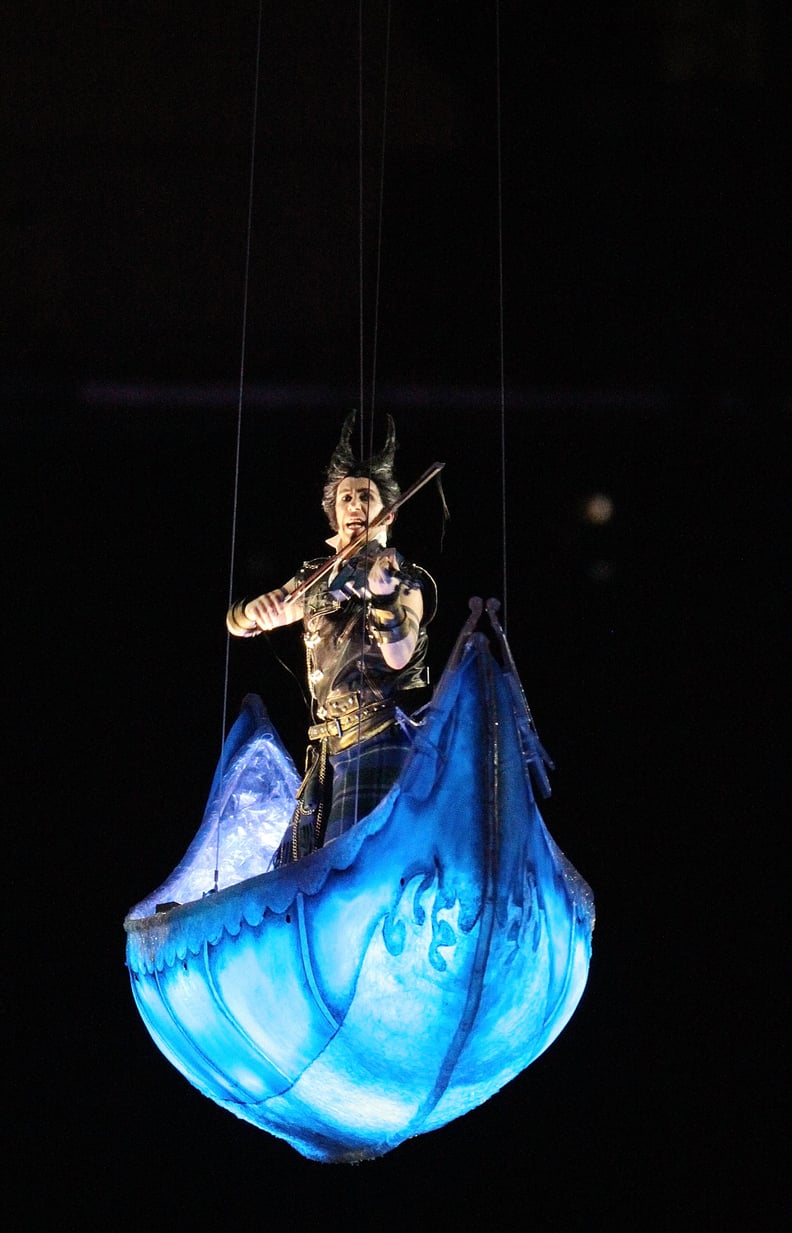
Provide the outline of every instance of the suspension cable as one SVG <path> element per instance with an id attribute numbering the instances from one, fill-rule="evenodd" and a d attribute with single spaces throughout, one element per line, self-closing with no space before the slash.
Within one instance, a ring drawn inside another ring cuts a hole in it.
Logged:
<path id="1" fill-rule="evenodd" d="M 370 406 L 371 416 L 369 458 L 373 453 L 373 426 L 375 405 L 378 350 L 380 294 L 381 283 L 385 169 L 390 59 L 391 9 L 391 4 L 388 0 L 386 22 L 383 85 L 378 206 L 378 224 L 376 246 L 376 268 L 373 313 L 372 364 Z"/>
<path id="2" fill-rule="evenodd" d="M 386 13 L 380 151 L 373 307 L 370 400 L 367 414 L 365 402 L 365 278 L 364 208 L 365 200 L 364 175 L 364 61 L 363 0 L 359 0 L 358 13 L 358 132 L 359 154 L 359 302 L 360 458 L 372 459 L 374 454 L 374 418 L 376 394 L 384 205 L 384 196 L 391 34 L 391 1 L 387 2 Z M 354 824 L 359 820 L 360 763 L 359 758 L 356 765 L 355 788 Z M 372 547 L 368 542 L 363 550 L 366 571 Z M 358 718 L 358 742 L 361 741 L 362 716 Z M 371 601 L 367 597 L 364 601 L 364 620 Z M 364 660 L 362 656 L 359 665 L 362 682 L 364 671 Z"/>
<path id="3" fill-rule="evenodd" d="M 503 627 L 506 632 L 508 615 L 507 590 L 507 496 L 506 451 L 504 311 L 503 242 L 502 161 L 501 80 L 501 54 L 500 1 L 495 0 L 496 117 L 497 181 L 498 288 L 499 320 L 499 370 L 501 474 L 502 560 L 502 575 Z"/>
<path id="4" fill-rule="evenodd" d="M 359 0 L 358 9 L 358 291 L 359 295 L 358 314 L 359 348 L 358 364 L 359 368 L 359 393 L 361 446 L 363 441 L 365 371 L 364 370 L 365 347 L 364 328 L 364 129 L 363 118 L 364 114 L 363 95 L 364 88 L 363 51 L 363 0 Z"/>
<path id="5" fill-rule="evenodd" d="M 380 141 L 377 211 L 377 229 L 375 243 L 375 266 L 371 329 L 372 335 L 370 397 L 367 411 L 365 393 L 365 308 L 365 231 L 364 227 L 365 195 L 364 150 L 365 141 L 363 0 L 359 0 L 358 13 L 358 202 L 359 224 L 358 240 L 359 290 L 359 389 L 360 411 L 360 455 L 371 457 L 373 452 L 378 353 L 384 208 L 391 37 L 391 0 L 387 2 L 384 45 L 383 86 Z M 365 444 L 368 435 L 368 450 Z"/>
<path id="6" fill-rule="evenodd" d="M 243 402 L 247 340 L 251 239 L 255 173 L 255 157 L 257 136 L 263 0 L 259 0 L 257 26 L 249 169 L 249 177 L 241 324 L 241 341 L 237 409 L 230 559 L 227 608 L 233 603 L 238 514 Z M 224 754 L 230 675 L 230 634 L 226 633 L 221 742 L 221 779 L 225 769 L 223 758 Z M 220 854 L 220 817 L 217 817 L 214 880 L 214 892 L 218 890 Z"/>

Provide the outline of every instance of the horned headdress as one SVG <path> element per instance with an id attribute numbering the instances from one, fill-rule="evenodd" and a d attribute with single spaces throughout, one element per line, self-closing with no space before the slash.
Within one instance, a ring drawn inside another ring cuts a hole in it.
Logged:
<path id="1" fill-rule="evenodd" d="M 394 459 L 397 446 L 394 421 L 391 416 L 387 415 L 387 430 L 385 443 L 379 451 L 368 459 L 358 460 L 355 456 L 351 441 L 357 412 L 353 411 L 346 416 L 339 440 L 328 465 L 322 503 L 324 511 L 334 531 L 338 530 L 335 509 L 336 491 L 341 480 L 348 477 L 366 477 L 376 484 L 383 505 L 386 510 L 399 498 L 401 491 L 393 472 Z"/>

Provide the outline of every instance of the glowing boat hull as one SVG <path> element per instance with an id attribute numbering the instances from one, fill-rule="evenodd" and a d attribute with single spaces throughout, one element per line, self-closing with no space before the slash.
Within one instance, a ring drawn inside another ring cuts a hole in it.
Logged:
<path id="1" fill-rule="evenodd" d="M 357 1160 L 382 1155 L 410 1136 L 437 1128 L 486 1100 L 538 1056 L 564 1027 L 579 1001 L 587 978 L 593 923 L 592 893 L 551 840 L 536 806 L 527 767 L 527 714 L 519 704 L 519 682 L 495 661 L 482 634 L 473 634 L 443 677 L 400 782 L 374 812 L 329 846 L 295 864 L 247 880 L 181 907 L 127 918 L 127 960 L 137 1007 L 158 1047 L 199 1090 L 239 1116 L 288 1141 L 305 1156 L 324 1161 Z"/>

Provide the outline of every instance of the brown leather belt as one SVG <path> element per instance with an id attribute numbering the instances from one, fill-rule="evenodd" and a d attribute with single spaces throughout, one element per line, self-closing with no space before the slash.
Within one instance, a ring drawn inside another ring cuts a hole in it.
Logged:
<path id="1" fill-rule="evenodd" d="M 362 725 L 369 718 L 382 712 L 381 719 L 389 719 L 388 710 L 395 715 L 395 704 L 393 700 L 379 700 L 341 715 L 329 719 L 321 723 L 310 726 L 308 730 L 308 739 L 312 741 L 330 737 L 339 737 Z"/>

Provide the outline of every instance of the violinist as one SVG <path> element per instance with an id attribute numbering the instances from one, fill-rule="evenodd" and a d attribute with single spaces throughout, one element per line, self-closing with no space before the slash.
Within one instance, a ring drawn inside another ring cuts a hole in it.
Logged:
<path id="1" fill-rule="evenodd" d="M 356 461 L 350 442 L 355 412 L 348 416 L 327 471 L 322 505 L 334 534 L 327 542 L 340 559 L 307 561 L 283 587 L 234 603 L 226 618 L 231 635 L 250 638 L 302 619 L 312 711 L 305 773 L 293 819 L 275 859 L 275 866 L 294 860 L 338 837 L 374 808 L 397 780 L 413 743 L 409 715 L 427 699 L 427 625 L 436 611 L 436 587 L 428 572 L 408 562 L 387 540 L 401 494 L 393 472 L 395 429 L 389 416 L 387 439 L 382 451 L 363 462 Z M 343 554 L 355 544 L 353 555 Z"/>

